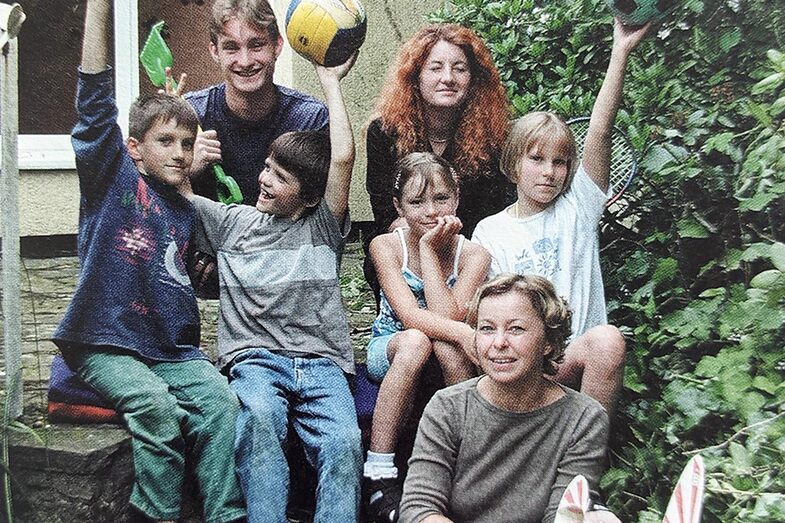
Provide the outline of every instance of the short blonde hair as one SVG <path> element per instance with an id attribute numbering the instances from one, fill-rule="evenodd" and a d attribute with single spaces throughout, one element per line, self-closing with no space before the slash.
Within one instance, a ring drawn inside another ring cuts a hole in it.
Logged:
<path id="1" fill-rule="evenodd" d="M 542 111 L 529 113 L 513 121 L 508 136 L 501 153 L 500 162 L 500 168 L 510 181 L 518 183 L 518 166 L 522 157 L 527 154 L 534 148 L 544 143 L 556 145 L 566 157 L 568 172 L 562 192 L 566 191 L 571 185 L 577 166 L 577 148 L 573 134 L 566 122 L 555 113 Z"/>
<path id="2" fill-rule="evenodd" d="M 571 334 L 571 322 L 572 314 L 565 300 L 557 295 L 552 283 L 545 278 L 534 275 L 519 275 L 507 273 L 502 273 L 480 287 L 475 294 L 468 308 L 467 321 L 472 328 L 477 329 L 478 312 L 481 301 L 490 296 L 499 296 L 515 292 L 527 297 L 543 324 L 546 340 L 552 349 L 550 353 L 546 354 L 543 361 L 543 372 L 549 375 L 555 375 L 557 371 L 557 365 L 563 361 L 564 355 L 568 340 Z"/>

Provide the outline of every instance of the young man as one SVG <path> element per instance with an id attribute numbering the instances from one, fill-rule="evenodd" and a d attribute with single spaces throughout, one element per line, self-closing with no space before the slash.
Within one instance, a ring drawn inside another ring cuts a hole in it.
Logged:
<path id="1" fill-rule="evenodd" d="M 245 204 L 254 206 L 260 193 L 256 178 L 263 169 L 270 145 L 281 134 L 292 131 L 323 129 L 327 124 L 327 110 L 323 104 L 311 97 L 291 89 L 275 85 L 272 80 L 275 64 L 283 45 L 274 14 L 267 0 L 216 0 L 213 5 L 210 27 L 210 54 L 221 70 L 225 82 L 185 95 L 197 112 L 204 132 L 199 135 L 196 143 L 192 173 L 196 175 L 193 192 L 216 200 L 215 181 L 208 167 L 213 163 L 221 162 L 227 173 L 237 181 L 242 191 Z"/>
<path id="2" fill-rule="evenodd" d="M 194 221 L 193 207 L 175 189 L 186 177 L 192 158 L 198 120 L 189 105 L 176 97 L 160 94 L 139 98 L 130 109 L 130 135 L 125 145 L 116 120 L 117 112 L 112 93 L 113 75 L 108 65 L 110 0 L 88 0 L 77 100 L 79 120 L 72 133 L 81 191 L 79 234 L 80 277 L 76 292 L 53 338 L 71 367 L 122 414 L 132 438 L 135 479 L 130 504 L 151 520 L 172 521 L 179 518 L 186 460 L 193 469 L 203 501 L 205 521 L 226 522 L 245 518 L 232 455 L 237 402 L 227 383 L 199 349 L 200 331 L 197 303 L 182 261 Z"/>
<path id="3" fill-rule="evenodd" d="M 335 68 L 316 67 L 329 106 L 330 132 L 304 131 L 284 134 L 274 141 L 258 179 L 259 195 L 255 207 L 240 205 L 226 206 L 203 197 L 191 195 L 203 228 L 200 248 L 217 257 L 220 280 L 220 316 L 218 328 L 219 367 L 229 374 L 231 386 L 240 399 L 241 410 L 237 423 L 236 457 L 240 481 L 247 501 L 249 522 L 284 523 L 289 487 L 289 473 L 284 451 L 290 419 L 318 476 L 315 522 L 357 522 L 359 508 L 362 451 L 353 398 L 345 375 L 355 371 L 346 315 L 341 300 L 339 281 L 340 256 L 350 227 L 347 210 L 349 185 L 354 158 L 354 143 L 339 84 L 352 65 L 352 61 Z"/>

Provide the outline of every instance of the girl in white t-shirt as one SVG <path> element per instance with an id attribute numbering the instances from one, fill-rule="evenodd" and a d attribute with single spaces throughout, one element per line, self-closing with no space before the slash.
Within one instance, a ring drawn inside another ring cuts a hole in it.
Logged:
<path id="1" fill-rule="evenodd" d="M 364 469 L 366 513 L 377 521 L 395 521 L 402 484 L 398 479 L 393 457 L 400 431 L 410 413 L 419 376 L 432 353 L 439 361 L 447 385 L 473 377 L 475 371 L 463 348 L 471 343 L 471 331 L 463 321 L 470 298 L 487 276 L 490 260 L 489 252 L 459 235 L 462 223 L 455 215 L 458 204 L 458 186 L 454 171 L 446 160 L 432 153 L 416 152 L 403 157 L 397 164 L 393 201 L 400 218 L 404 219 L 407 226 L 376 237 L 370 244 L 370 255 L 376 270 L 381 288 L 380 311 L 372 327 L 372 337 L 368 347 L 368 371 L 371 378 L 381 383 L 372 422 L 370 449 Z"/>
<path id="2" fill-rule="evenodd" d="M 562 119 L 552 113 L 542 112 L 530 113 L 515 121 L 502 151 L 501 166 L 505 174 L 517 185 L 518 201 L 503 211 L 480 221 L 471 239 L 490 250 L 493 258 L 491 273 L 537 274 L 551 280 L 559 294 L 566 298 L 573 312 L 573 338 L 556 378 L 560 383 L 577 388 L 599 401 L 611 415 L 622 382 L 625 342 L 618 329 L 608 325 L 599 259 L 598 226 L 608 197 L 612 127 L 621 101 L 624 73 L 629 55 L 650 27 L 627 27 L 616 20 L 610 61 L 607 72 L 593 109 L 580 166 L 577 161 L 574 136 Z"/>

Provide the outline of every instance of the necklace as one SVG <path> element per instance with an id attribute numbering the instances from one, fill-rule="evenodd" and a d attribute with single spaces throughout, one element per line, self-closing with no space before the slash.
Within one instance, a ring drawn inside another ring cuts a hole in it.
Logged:
<path id="1" fill-rule="evenodd" d="M 451 139 L 449 138 L 439 139 L 433 138 L 429 138 L 429 140 L 431 143 L 440 144 L 446 143 Z"/>
<path id="2" fill-rule="evenodd" d="M 508 209 L 509 214 L 513 215 L 515 219 L 519 219 L 519 208 L 517 200 L 516 202 L 511 205 Z"/>

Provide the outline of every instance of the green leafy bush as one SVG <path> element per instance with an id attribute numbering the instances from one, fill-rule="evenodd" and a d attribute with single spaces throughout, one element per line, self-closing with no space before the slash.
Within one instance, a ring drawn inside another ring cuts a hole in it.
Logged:
<path id="1" fill-rule="evenodd" d="M 676 479 L 691 453 L 700 451 L 706 460 L 708 476 L 704 521 L 785 522 L 785 212 L 785 54 L 769 48 L 785 49 L 785 4 L 760 0 L 684 0 L 678 11 L 636 50 L 629 66 L 623 106 L 617 124 L 626 129 L 640 156 L 640 172 L 623 205 L 606 215 L 602 229 L 603 265 L 610 319 L 627 334 L 628 350 L 624 397 L 613 426 L 611 468 L 601 482 L 611 504 L 624 521 L 660 521 Z M 589 114 L 610 54 L 611 20 L 602 0 L 502 1 L 456 0 L 434 15 L 433 20 L 458 22 L 471 27 L 487 39 L 517 114 L 545 108 L 570 117 Z"/>

